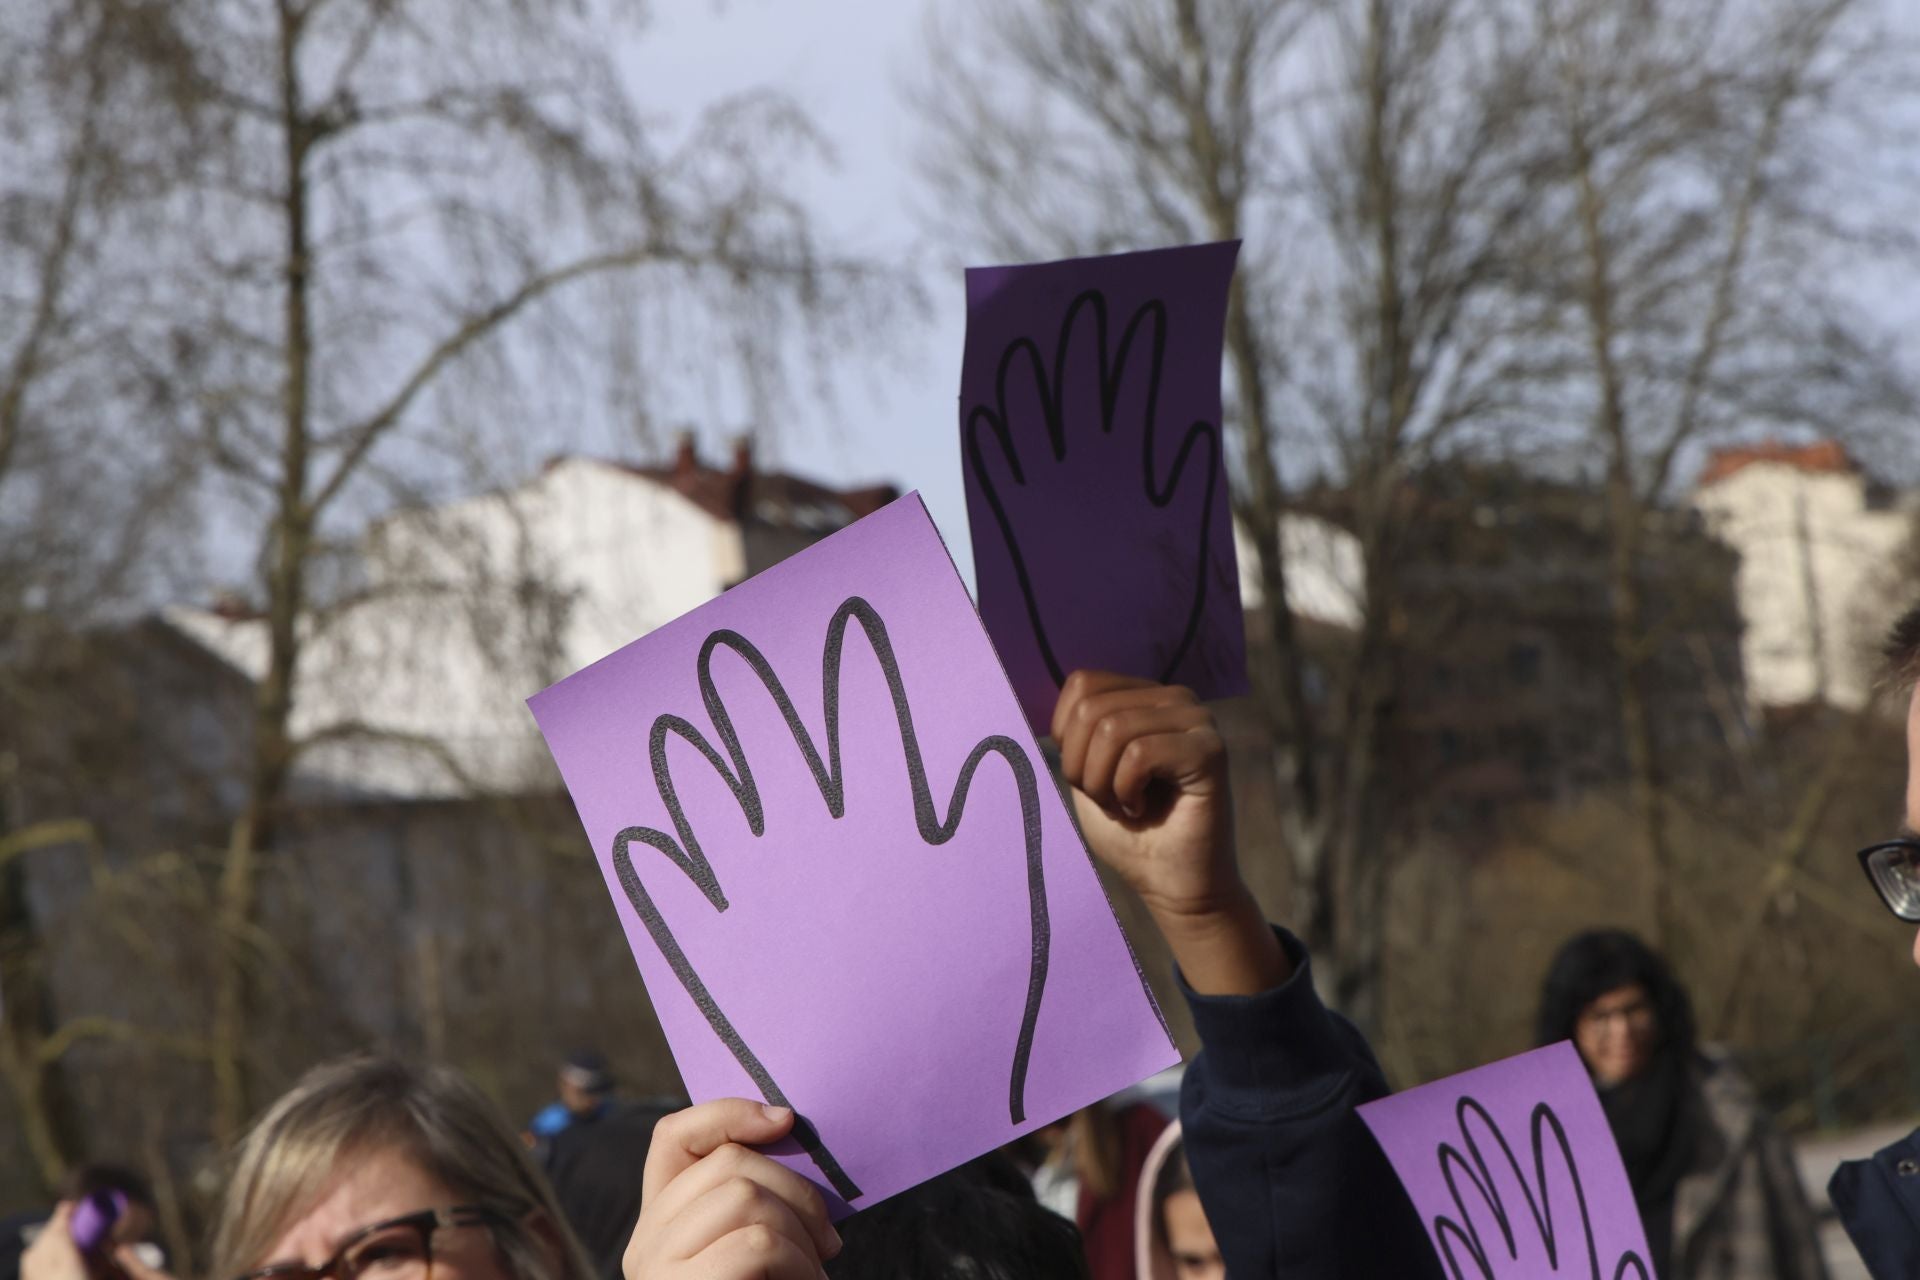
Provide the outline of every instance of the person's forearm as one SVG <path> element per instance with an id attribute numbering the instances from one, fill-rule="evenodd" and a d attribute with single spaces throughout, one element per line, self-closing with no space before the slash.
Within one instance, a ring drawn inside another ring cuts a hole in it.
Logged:
<path id="1" fill-rule="evenodd" d="M 1167 941 L 1184 978 L 1193 992 L 1204 995 L 1254 995 L 1278 986 L 1291 976 L 1292 965 L 1255 898 L 1243 888 L 1224 905 L 1201 913 L 1181 913 L 1151 908 L 1156 923 Z"/>

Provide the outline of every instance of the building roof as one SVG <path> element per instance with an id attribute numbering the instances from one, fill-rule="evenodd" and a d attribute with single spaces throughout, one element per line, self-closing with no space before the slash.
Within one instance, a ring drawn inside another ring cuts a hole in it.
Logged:
<path id="1" fill-rule="evenodd" d="M 1716 449 L 1712 452 L 1699 477 L 1697 487 L 1703 488 L 1716 484 L 1753 465 L 1765 463 L 1788 466 L 1809 474 L 1859 474 L 1860 468 L 1838 441 L 1823 440 L 1804 445 L 1796 445 L 1775 441 L 1766 441 L 1757 444 Z"/>
<path id="2" fill-rule="evenodd" d="M 750 440 L 736 440 L 730 466 L 713 468 L 700 459 L 692 435 L 681 436 L 672 462 L 659 467 L 607 461 L 606 465 L 673 490 L 718 521 L 749 520 L 817 535 L 840 528 L 881 508 L 901 496 L 892 485 L 876 485 L 844 490 L 831 488 L 789 473 L 764 471 L 754 467 Z M 565 456 L 549 460 L 549 468 L 568 460 Z"/>

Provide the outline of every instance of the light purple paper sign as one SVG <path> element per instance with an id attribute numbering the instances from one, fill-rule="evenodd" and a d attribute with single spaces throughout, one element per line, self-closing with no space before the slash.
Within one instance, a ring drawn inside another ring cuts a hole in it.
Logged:
<path id="1" fill-rule="evenodd" d="M 968 319 L 961 382 L 962 457 L 981 614 L 1032 726 L 1045 734 L 1064 675 L 1078 668 L 1102 669 L 1188 686 L 1205 699 L 1246 692 L 1245 643 L 1222 445 L 1220 383 L 1223 327 L 1238 241 L 1049 263 L 967 270 Z"/>
<path id="2" fill-rule="evenodd" d="M 1457 1280 L 1518 1280 L 1554 1276 L 1601 1280 L 1653 1280 L 1644 1230 L 1621 1157 L 1587 1071 L 1571 1043 L 1562 1042 L 1363 1105 L 1358 1109 L 1394 1168 L 1424 1222 L 1447 1274 Z"/>
<path id="3" fill-rule="evenodd" d="M 528 700 L 580 814 L 691 1098 L 758 1097 L 795 1108 L 804 1122 L 773 1154 L 820 1185 L 837 1217 L 880 1200 L 1161 1070 L 1179 1057 L 950 559 L 918 496 L 911 494 Z"/>

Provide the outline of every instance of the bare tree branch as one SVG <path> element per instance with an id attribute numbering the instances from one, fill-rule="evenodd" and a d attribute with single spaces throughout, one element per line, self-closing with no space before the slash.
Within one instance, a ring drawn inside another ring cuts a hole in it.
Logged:
<path id="1" fill-rule="evenodd" d="M 83 1016 L 66 1021 L 37 1046 L 41 1064 L 54 1064 L 80 1044 L 90 1041 L 108 1041 L 151 1048 L 185 1059 L 204 1060 L 210 1056 L 210 1046 L 201 1039 L 157 1031 L 115 1019 L 96 1016 Z"/>

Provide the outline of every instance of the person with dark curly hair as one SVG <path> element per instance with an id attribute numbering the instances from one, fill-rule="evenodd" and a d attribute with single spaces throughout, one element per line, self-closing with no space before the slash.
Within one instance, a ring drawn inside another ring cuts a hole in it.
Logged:
<path id="1" fill-rule="evenodd" d="M 1668 1280 L 1817 1280 L 1828 1275 L 1819 1250 L 1815 1220 L 1785 1138 L 1775 1129 L 1749 1085 L 1727 1060 L 1698 1046 L 1690 999 L 1663 959 L 1630 932 L 1598 930 L 1577 935 L 1564 944 L 1548 970 L 1535 1027 L 1538 1044 L 1572 1040 L 1594 1081 L 1641 1211 L 1656 1274 Z"/>

